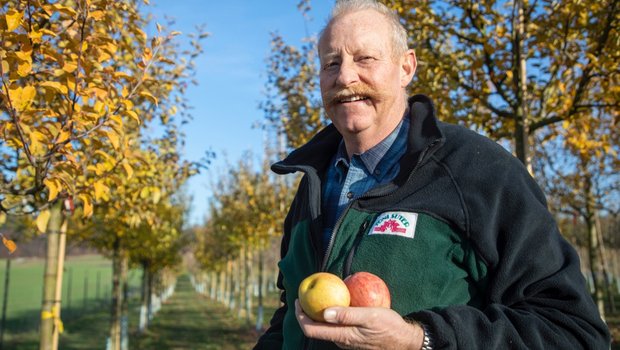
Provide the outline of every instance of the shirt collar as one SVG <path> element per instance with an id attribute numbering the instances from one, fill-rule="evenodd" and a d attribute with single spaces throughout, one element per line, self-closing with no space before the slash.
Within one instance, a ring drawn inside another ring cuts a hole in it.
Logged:
<path id="1" fill-rule="evenodd" d="M 405 117 L 401 121 L 393 131 L 383 140 L 378 144 L 361 154 L 354 154 L 353 157 L 359 157 L 369 174 L 379 180 L 397 161 L 394 157 L 403 154 L 406 147 L 407 139 L 407 135 L 409 127 L 409 118 Z M 336 160 L 334 164 L 340 176 L 344 176 L 350 165 L 344 141 L 341 141 L 336 154 Z"/>

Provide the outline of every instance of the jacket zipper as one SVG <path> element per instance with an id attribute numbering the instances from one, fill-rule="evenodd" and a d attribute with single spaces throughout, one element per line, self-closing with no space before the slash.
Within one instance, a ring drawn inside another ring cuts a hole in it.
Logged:
<path id="1" fill-rule="evenodd" d="M 344 218 L 351 207 L 353 203 L 361 199 L 367 198 L 371 197 L 366 195 L 362 195 L 348 204 L 341 215 L 338 219 L 334 228 L 332 232 L 328 246 L 323 256 L 319 271 L 325 272 L 328 259 L 334 244 L 336 234 Z M 425 158 L 431 149 L 437 144 L 439 140 L 437 139 L 432 142 L 423 150 L 418 159 L 416 165 L 410 173 L 409 178 L 416 172 L 423 162 Z M 399 189 L 397 188 L 385 193 L 374 195 L 374 197 L 378 197 L 387 196 L 395 192 Z M 355 244 L 353 248 L 354 249 L 361 239 L 357 239 Z M 367 222 L 363 223 L 367 225 Z"/>
<path id="2" fill-rule="evenodd" d="M 358 232 L 353 245 L 346 258 L 344 267 L 343 272 L 343 278 L 346 278 L 350 273 L 350 269 L 352 264 L 352 260 L 357 248 L 369 225 L 369 220 L 367 219 L 361 226 Z"/>
<path id="3" fill-rule="evenodd" d="M 334 226 L 327 249 L 323 255 L 323 261 L 321 262 L 319 271 L 325 272 L 327 261 L 335 240 L 336 233 L 344 218 L 354 202 L 360 199 L 371 197 L 362 195 L 355 200 L 350 202 L 346 207 Z M 362 228 L 358 231 L 356 239 L 352 248 L 347 257 L 345 264 L 345 274 L 349 273 L 353 255 L 368 225 L 368 219 L 362 224 Z M 439 139 L 436 139 L 427 146 L 421 153 L 415 166 L 410 173 L 407 182 L 418 169 L 429 152 L 439 143 Z M 310 345 L 314 340 L 304 336 L 303 350 L 309 349 Z M 392 194 L 399 189 L 395 189 L 388 192 L 376 195 L 374 197 L 380 197 Z"/>

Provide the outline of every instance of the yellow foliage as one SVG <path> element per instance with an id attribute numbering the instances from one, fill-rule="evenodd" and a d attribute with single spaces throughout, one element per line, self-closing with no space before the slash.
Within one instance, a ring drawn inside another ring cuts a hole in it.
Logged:
<path id="1" fill-rule="evenodd" d="M 50 213 L 49 209 L 44 209 L 46 210 L 41 211 L 37 217 L 36 221 L 36 225 L 40 233 L 45 233 L 47 228 L 51 213 Z"/>
<path id="2" fill-rule="evenodd" d="M 48 188 L 49 192 L 48 198 L 48 202 L 51 202 L 56 199 L 59 193 L 62 189 L 62 184 L 59 179 L 53 178 L 48 178 L 44 180 L 44 185 Z"/>
<path id="3" fill-rule="evenodd" d="M 10 254 L 12 254 L 17 248 L 17 246 L 14 241 L 11 240 L 5 237 L 4 235 L 0 234 L 1 238 L 2 236 L 2 241 L 3 245 L 7 248 Z"/>
<path id="4" fill-rule="evenodd" d="M 6 12 L 5 18 L 7 26 L 7 31 L 11 32 L 18 28 L 21 22 L 23 15 L 24 14 L 13 9 L 10 10 Z"/>

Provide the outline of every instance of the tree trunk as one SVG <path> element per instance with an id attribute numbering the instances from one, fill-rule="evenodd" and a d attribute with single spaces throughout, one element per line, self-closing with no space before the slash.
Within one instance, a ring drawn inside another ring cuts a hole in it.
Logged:
<path id="1" fill-rule="evenodd" d="M 11 263 L 11 255 L 7 255 L 4 283 L 3 301 L 2 310 L 1 322 L 0 327 L 0 349 L 4 348 L 3 347 L 3 342 L 4 334 L 6 326 L 6 315 L 8 302 L 9 288 L 10 277 Z"/>
<path id="2" fill-rule="evenodd" d="M 47 228 L 47 252 L 45 264 L 42 307 L 41 315 L 40 336 L 39 350 L 51 350 L 56 347 L 53 338 L 54 328 L 59 324 L 58 314 L 60 310 L 57 309 L 56 296 L 56 287 L 58 275 L 58 270 L 60 234 L 60 230 L 62 223 L 62 201 L 57 201 L 50 207 L 50 216 Z"/>
<path id="3" fill-rule="evenodd" d="M 153 316 L 152 303 L 153 303 L 152 296 L 153 292 L 154 274 L 153 272 L 149 270 L 147 274 L 147 326 L 149 323 Z"/>
<path id="4" fill-rule="evenodd" d="M 147 318 L 148 306 L 148 283 L 149 278 L 148 275 L 148 265 L 145 261 L 142 264 L 142 271 L 143 271 L 141 283 L 141 301 L 139 321 L 138 330 L 139 333 L 144 333 L 148 326 L 147 322 L 148 316 Z"/>
<path id="5" fill-rule="evenodd" d="M 128 257 L 125 253 L 122 256 L 122 264 L 121 262 L 122 270 L 121 277 L 122 289 L 121 314 L 121 340 L 120 342 L 122 350 L 128 350 L 128 298 L 128 281 L 127 277 L 128 267 Z"/>
<path id="6" fill-rule="evenodd" d="M 609 267 L 609 260 L 607 254 L 603 237 L 602 228 L 600 222 L 600 218 L 597 211 L 595 214 L 595 226 L 598 238 L 599 246 L 599 251 L 601 262 L 602 272 L 604 276 L 605 288 L 605 294 L 607 297 L 608 306 L 612 314 L 616 311 L 612 288 L 612 284 Z"/>
<path id="7" fill-rule="evenodd" d="M 52 343 L 53 345 L 52 350 L 58 350 L 58 345 L 59 335 L 63 330 L 61 319 L 61 310 L 62 288 L 64 266 L 67 228 L 68 222 L 67 218 L 63 218 L 59 234 L 59 244 L 57 266 L 57 274 L 55 290 L 55 298 L 54 309 L 57 310 L 55 326 L 53 330 L 53 339 Z"/>
<path id="8" fill-rule="evenodd" d="M 591 180 L 587 175 L 584 183 L 585 207 L 584 220 L 586 224 L 588 235 L 588 251 L 590 268 L 594 290 L 594 299 L 598 307 L 601 317 L 605 320 L 604 291 L 603 287 L 605 283 L 604 280 L 601 255 L 599 254 L 600 250 L 600 245 L 599 236 L 597 232 L 594 220 L 596 211 L 595 206 L 595 199 L 591 189 Z M 587 172 L 582 173 L 587 174 Z"/>
<path id="9" fill-rule="evenodd" d="M 530 155 L 529 128 L 529 115 L 527 103 L 527 80 L 526 61 L 524 44 L 525 40 L 524 5 L 522 0 L 517 0 L 515 3 L 516 9 L 513 22 L 514 34 L 514 43 L 513 47 L 514 67 L 516 71 L 514 78 L 516 81 L 516 107 L 515 146 L 515 152 L 517 157 L 526 167 L 532 175 L 532 171 Z"/>
<path id="10" fill-rule="evenodd" d="M 257 315 L 256 324 L 255 328 L 257 332 L 261 331 L 263 326 L 264 311 L 263 308 L 263 285 L 264 275 L 263 250 L 260 246 L 258 253 L 258 308 Z"/>
<path id="11" fill-rule="evenodd" d="M 252 257 L 251 252 L 246 244 L 243 250 L 245 250 L 244 259 L 245 264 L 244 273 L 244 277 L 245 303 L 245 313 L 246 323 L 250 324 L 252 316 L 252 285 L 251 281 L 252 269 L 252 265 L 251 261 Z"/>
<path id="12" fill-rule="evenodd" d="M 110 338 L 111 350 L 121 350 L 121 324 L 123 308 L 123 283 L 126 279 L 127 261 L 120 245 L 120 239 L 117 238 L 114 244 L 113 260 L 112 293 L 111 319 Z"/>

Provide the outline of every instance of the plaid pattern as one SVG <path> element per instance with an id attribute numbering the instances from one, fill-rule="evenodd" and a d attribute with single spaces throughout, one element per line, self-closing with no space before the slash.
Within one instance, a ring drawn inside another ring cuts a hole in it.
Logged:
<path id="1" fill-rule="evenodd" d="M 322 210 L 324 214 L 323 229 L 323 252 L 327 249 L 336 222 L 349 202 L 361 196 L 368 191 L 381 184 L 387 183 L 393 180 L 400 170 L 399 161 L 406 151 L 407 136 L 409 127 L 409 118 L 404 118 L 391 134 L 378 144 L 360 155 L 354 154 L 349 162 L 343 140 L 341 143 L 328 168 L 322 196 Z"/>

